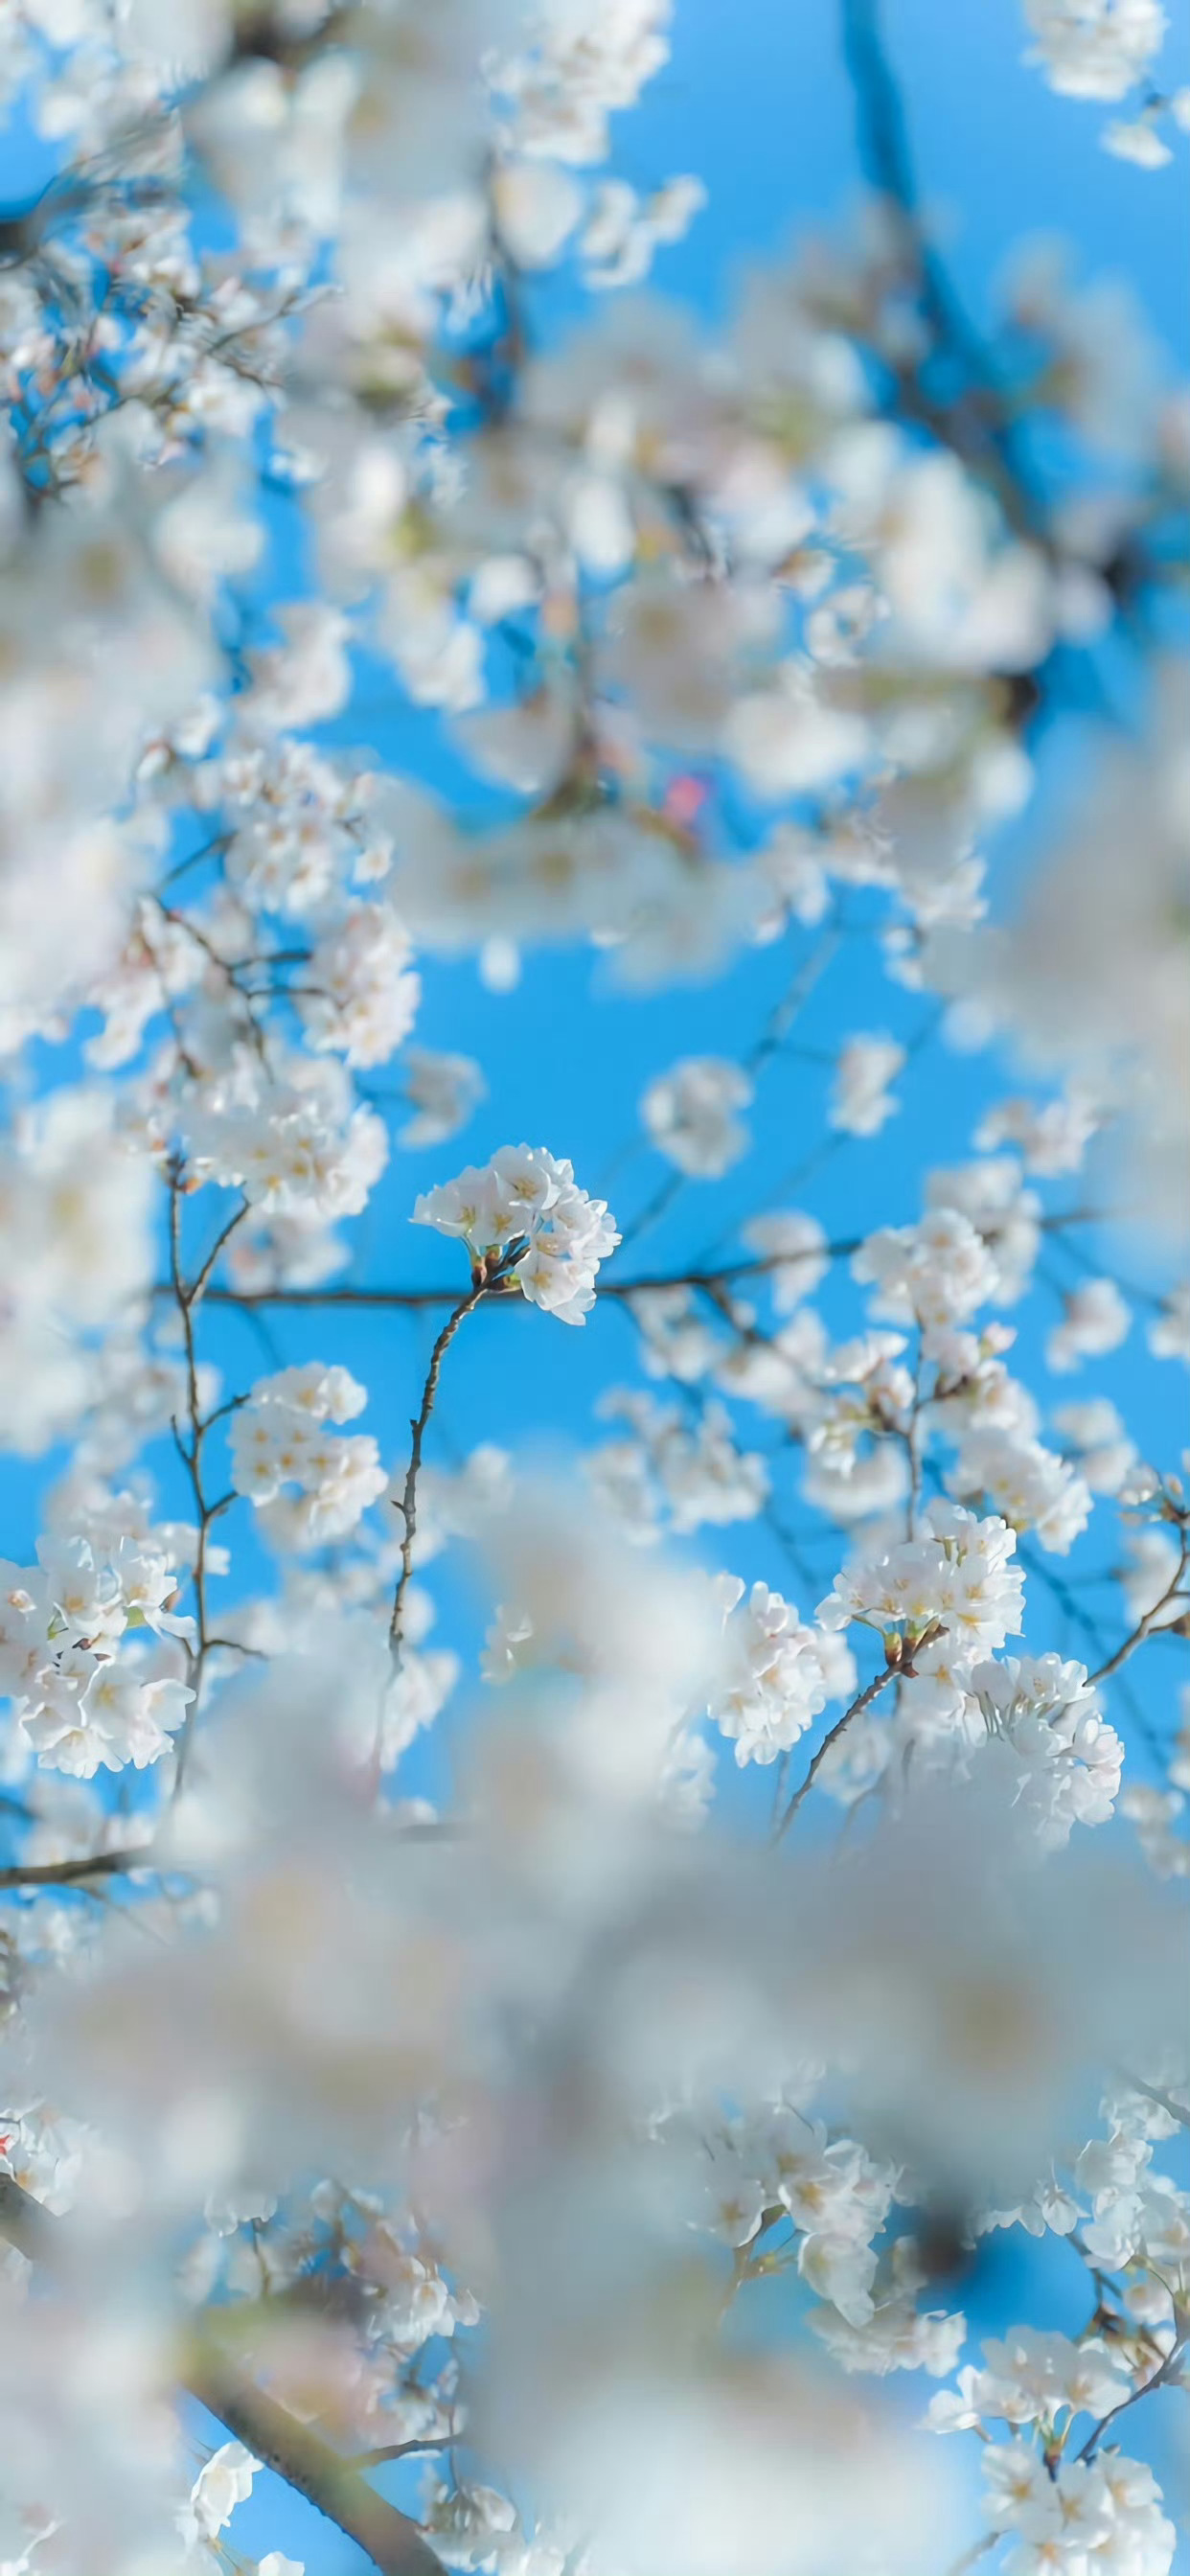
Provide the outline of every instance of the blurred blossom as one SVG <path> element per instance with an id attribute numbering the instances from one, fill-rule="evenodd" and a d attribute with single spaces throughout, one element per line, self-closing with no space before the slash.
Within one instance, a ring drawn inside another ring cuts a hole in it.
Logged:
<path id="1" fill-rule="evenodd" d="M 1172 1230 L 1184 1221 L 1185 1104 L 1190 1097 L 1190 1023 L 1184 923 L 1190 870 L 1190 765 L 1186 756 L 1185 673 L 1172 660 L 1160 671 L 1147 741 L 1102 744 L 1093 795 L 1072 834 L 1060 842 L 1028 887 L 996 976 L 1010 1013 L 1037 1059 L 1065 1063 L 1103 1087 L 1125 1118 L 1130 1152 L 1115 1185 L 1126 1208 Z M 1122 847 L 1130 853 L 1127 867 L 1118 864 Z"/>
<path id="2" fill-rule="evenodd" d="M 768 202 L 745 16 L 703 12 L 723 95 L 701 100 L 681 0 L 10 0 L 0 14 L 0 106 L 14 178 L 0 213 L 0 1442 L 14 1458 L 0 1591 L 0 2576 L 304 2576 L 264 2538 L 282 2481 L 371 2566 L 426 2576 L 912 2576 L 995 2552 L 1006 2576 L 1169 2576 L 1177 2532 L 1147 2455 L 1150 2393 L 1184 2391 L 1190 2260 L 1183 1971 L 1190 1858 L 1190 1727 L 1167 1682 L 1190 1627 L 1190 1462 L 1171 1392 L 1190 1348 L 1185 1258 L 1190 824 L 1183 585 L 1190 406 L 1129 278 L 1084 275 L 1081 253 L 1013 239 L 1027 155 L 997 154 L 1007 235 L 976 319 L 951 268 L 906 33 L 857 0 L 840 20 L 866 191 L 850 216 L 709 272 L 743 234 L 685 162 L 704 110 L 742 134 L 751 213 Z M 1112 206 L 1172 185 L 1190 114 L 1160 0 L 1025 0 L 1006 36 L 1022 131 L 1092 112 Z M 477 1159 L 410 1190 L 401 1154 L 444 1147 L 478 1119 Z M 982 2341 L 999 2253 L 1020 2308 Z M 955 11 L 954 107 L 978 46 Z"/>

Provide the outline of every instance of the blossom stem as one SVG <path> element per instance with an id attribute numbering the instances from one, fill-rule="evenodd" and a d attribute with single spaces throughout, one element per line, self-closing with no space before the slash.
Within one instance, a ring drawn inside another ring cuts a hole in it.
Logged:
<path id="1" fill-rule="evenodd" d="M 965 2576 L 965 2571 L 977 2563 L 980 2558 L 996 2545 L 1003 2535 L 998 2532 L 992 2532 L 983 2536 L 967 2550 L 953 2564 L 948 2572 L 948 2576 Z"/>
<path id="2" fill-rule="evenodd" d="M 1108 2427 L 1122 2414 L 1159 2386 L 1173 2381 L 1179 2372 L 1185 2351 L 1185 2342 L 1179 2338 L 1159 2365 L 1148 2378 L 1126 2396 L 1097 2423 L 1076 2457 L 1081 2462 L 1093 2457 Z"/>
<path id="3" fill-rule="evenodd" d="M 780 1840 L 800 1807 L 811 1791 L 820 1768 L 827 1755 L 853 1721 L 870 1707 L 895 1676 L 897 1667 L 889 1665 L 877 1675 L 853 1701 L 827 1734 L 814 1756 L 804 1778 L 786 1806 L 774 1829 L 773 1840 Z"/>
<path id="4" fill-rule="evenodd" d="M 195 1696 L 189 1701 L 178 1741 L 173 1793 L 176 1799 L 183 1785 L 209 1643 L 206 1583 L 209 1534 L 213 1522 L 226 1507 L 226 1497 L 213 1504 L 208 1501 L 203 1478 L 203 1449 L 206 1435 L 218 1414 L 204 1420 L 201 1410 L 194 1315 L 208 1288 L 220 1255 L 247 1212 L 247 1201 L 242 1202 L 221 1228 L 192 1282 L 187 1282 L 183 1272 L 181 1236 L 182 1165 L 177 1160 L 170 1167 L 170 1287 L 181 1320 L 185 1362 L 189 1442 L 183 1439 L 174 1423 L 174 1436 L 190 1482 L 197 1524 L 197 1534 L 193 1580 L 197 1642 L 189 1657 L 188 1679 Z"/>
<path id="5" fill-rule="evenodd" d="M 205 1293 L 209 1280 L 220 1255 L 247 1212 L 246 1202 L 242 1202 L 227 1221 L 218 1234 L 198 1273 L 186 1292 L 186 1305 L 192 1312 Z"/>
<path id="6" fill-rule="evenodd" d="M 443 1359 L 461 1324 L 492 1290 L 505 1283 L 525 1247 L 522 1241 L 510 1252 L 477 1263 L 468 1292 L 456 1303 L 434 1342 L 418 1414 L 411 1419 L 411 1448 L 400 1507 L 403 1520 L 400 1569 L 397 1577 L 389 1628 L 389 1648 L 395 1666 L 400 1664 L 406 1591 L 412 1574 L 416 1529 L 417 1491 L 425 1434 L 436 1397 Z"/>
<path id="7" fill-rule="evenodd" d="M 1160 1619 L 1160 1615 L 1176 1599 L 1190 1560 L 1190 1534 L 1183 1531 L 1178 1567 L 1169 1585 L 1111 1657 L 1087 1678 L 1093 1687 L 1113 1675 L 1147 1639 Z M 1190 1612 L 1190 1595 L 1186 1595 L 1187 1609 Z"/>

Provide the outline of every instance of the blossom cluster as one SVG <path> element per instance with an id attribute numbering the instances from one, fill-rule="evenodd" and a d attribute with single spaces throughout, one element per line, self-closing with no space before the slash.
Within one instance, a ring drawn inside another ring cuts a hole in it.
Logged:
<path id="1" fill-rule="evenodd" d="M 388 1482 L 372 1435 L 337 1435 L 326 1426 L 351 1420 L 366 1404 L 367 1393 L 344 1368 L 308 1362 L 258 1381 L 235 1415 L 231 1432 L 231 1471 L 234 1490 L 250 1498 L 273 1545 L 284 1548 L 310 1548 L 348 1535 Z"/>
<path id="2" fill-rule="evenodd" d="M 194 1638 L 194 1622 L 175 1611 L 184 1578 L 169 1547 L 128 1537 L 91 1540 L 54 1534 L 39 1541 L 37 1566 L 0 1566 L 0 1687 L 12 1699 L 21 1734 L 42 1767 L 87 1780 L 103 1769 L 143 1768 L 162 1759 L 195 1694 L 186 1681 L 186 1655 L 178 1656 L 170 1640 L 185 1646 Z M 123 1647 L 123 1640 L 140 1629 L 160 1642 L 160 1651 Z"/>
<path id="3" fill-rule="evenodd" d="M 1106 150 L 1144 170 L 1162 169 L 1172 158 L 1171 148 L 1160 131 L 1162 109 L 1171 105 L 1176 126 L 1190 131 L 1190 91 L 1181 88 L 1170 102 L 1152 85 L 1152 69 L 1167 33 L 1168 19 L 1160 0 L 1025 0 L 1029 28 L 1038 41 L 1030 58 L 1042 64 L 1048 83 L 1057 93 L 1078 99 L 1117 102 L 1144 84 L 1148 91 L 1134 116 L 1110 120 L 1102 134 Z"/>
<path id="4" fill-rule="evenodd" d="M 620 1240 L 605 1202 L 591 1198 L 575 1184 L 572 1165 L 541 1148 L 502 1147 L 485 1168 L 469 1167 L 454 1180 L 422 1194 L 415 1203 L 412 1220 L 463 1240 L 477 1266 L 492 1262 L 507 1267 L 509 1278 L 530 1302 L 568 1324 L 581 1324 L 594 1303 L 597 1268 Z"/>
<path id="5" fill-rule="evenodd" d="M 712 1713 L 722 1735 L 734 1740 L 736 1763 L 772 1763 L 803 1735 L 831 1698 L 846 1698 L 856 1686 L 855 1666 L 848 1650 L 830 1633 L 803 1623 L 789 1603 L 763 1583 L 753 1584 L 745 1602 L 745 1586 L 737 1578 L 720 1578 L 728 1645 L 727 1659 Z"/>
<path id="6" fill-rule="evenodd" d="M 0 2007 L 9 2077 L 0 2116 L 0 2567 L 89 2576 L 215 2576 L 280 2474 L 379 2565 L 515 2576 L 907 2576 L 995 2551 L 1006 2576 L 1167 2576 L 1175 2528 L 1146 2457 L 1152 2392 L 1185 2395 L 1190 2266 L 1184 1968 L 1190 1725 L 1167 1741 L 1165 1675 L 1190 1628 L 1190 1500 L 1162 1384 L 1190 1352 L 1183 1259 L 1190 821 L 1180 580 L 1190 479 L 1190 410 L 1131 288 L 1017 243 L 972 326 L 909 154 L 919 121 L 878 9 L 843 11 L 870 191 L 855 221 L 773 251 L 727 296 L 661 300 L 671 251 L 695 260 L 706 188 L 621 125 L 686 34 L 667 0 L 11 0 L 0 16 L 0 115 L 46 183 L 0 216 L 0 1229 L 0 1442 L 46 1480 L 33 1536 L 0 1569 Z M 1188 122 L 1187 91 L 1163 82 L 1161 0 L 1023 0 L 1030 80 L 1109 109 L 1108 151 L 1158 173 Z M 982 2508 L 883 2385 L 898 2372 L 937 2381 L 925 2422 L 979 2443 Z M 528 1098 L 560 1154 L 515 1143 L 431 1186 L 424 1163 L 473 1120 L 515 1136 Z M 1006 2238 L 1025 2316 L 1066 2315 L 979 2343 L 985 2282 Z M 600 1427 L 560 1471 L 526 1464 L 575 1414 Z M 582 1325 L 592 1333 L 539 1354 L 536 1310 Z M 195 2399 L 229 2434 L 194 2471 Z M 1060 748 L 1075 701 L 1088 720 L 1068 793 Z M 654 95 L 683 114 L 698 46 Z"/>
<path id="7" fill-rule="evenodd" d="M 1020 2441 L 991 2448 L 984 2462 L 985 2514 L 992 2533 L 1019 2535 L 1014 2557 L 1019 2570 L 1086 2564 L 1132 2570 L 1136 2576 L 1166 2576 L 1176 2545 L 1175 2527 L 1161 2511 L 1161 2494 L 1151 2468 L 1119 2454 L 1103 2460 L 1070 2459 L 1051 2473 L 1041 2453 Z"/>

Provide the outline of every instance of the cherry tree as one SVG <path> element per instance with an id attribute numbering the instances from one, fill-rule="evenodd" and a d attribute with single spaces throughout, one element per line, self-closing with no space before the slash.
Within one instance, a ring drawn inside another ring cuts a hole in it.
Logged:
<path id="1" fill-rule="evenodd" d="M 664 296 L 665 259 L 704 205 L 697 174 L 621 175 L 621 120 L 669 59 L 666 0 L 11 0 L 0 30 L 9 130 L 41 181 L 0 220 L 0 1030 L 9 1112 L 1 1148 L 0 1434 L 36 1507 L 0 1569 L 3 1718 L 0 2568 L 21 2576 L 301 2576 L 279 2548 L 247 2561 L 236 2510 L 271 2471 L 389 2576 L 833 2576 L 995 2563 L 1016 2576 L 1165 2576 L 1176 2535 L 1140 2429 L 1183 2378 L 1190 2305 L 1190 2067 L 1181 2002 L 1190 1732 L 1174 1659 L 1190 1627 L 1190 1522 L 1174 1383 L 1190 1356 L 1183 1164 L 1190 1139 L 1190 819 L 1184 607 L 1190 408 L 1123 293 L 1018 244 L 989 320 L 967 312 L 917 189 L 909 74 L 892 60 L 878 0 L 838 0 L 865 195 L 852 225 L 773 250 L 715 333 Z M 526 960 L 586 951 L 595 994 L 678 997 L 689 1045 L 658 1041 L 633 1140 L 607 1127 L 605 1175 L 570 1158 Z M 1019 45 L 1058 97 L 1112 106 L 1103 141 L 1152 186 L 1190 112 L 1161 82 L 1159 0 L 1025 0 Z M 987 1086 L 962 1160 L 924 1163 L 894 1209 L 879 1179 L 911 1084 L 944 1089 L 982 1051 Z M 549 1459 L 494 1439 L 495 1393 L 593 1355 L 599 1390 L 587 1437 Z M 468 995 L 497 995 L 537 1071 L 532 1136 L 494 1139 Z M 789 1173 L 756 1139 L 777 1072 L 801 1053 L 818 1116 Z M 1072 697 L 1094 717 L 1083 775 L 1030 823 L 1050 732 Z M 1009 2239 L 1025 2315 L 984 2339 L 980 2270 Z M 703 1000 L 729 973 L 756 1000 L 746 1043 L 715 1053 Z M 1159 1387 L 1160 1455 L 1123 1414 L 1125 1342 Z M 1032 865 L 1003 898 L 996 863 L 1009 827 L 1032 831 Z M 383 1385 L 357 1377 L 365 1317 L 387 1328 Z M 707 1192 L 732 1173 L 742 1195 L 708 1249 Z M 450 1000 L 450 1046 L 423 1044 L 419 1014 Z"/>

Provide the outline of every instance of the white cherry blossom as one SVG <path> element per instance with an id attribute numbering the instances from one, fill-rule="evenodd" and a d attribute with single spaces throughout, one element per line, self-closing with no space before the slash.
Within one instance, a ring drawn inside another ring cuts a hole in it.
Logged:
<path id="1" fill-rule="evenodd" d="M 750 1142 L 747 1127 L 735 1113 L 748 1107 L 753 1095 L 752 1084 L 742 1068 L 725 1060 L 707 1057 L 686 1059 L 651 1084 L 642 1101 L 642 1120 L 652 1143 L 688 1178 L 718 1178 L 745 1155 Z"/>
<path id="2" fill-rule="evenodd" d="M 727 1661 L 712 1715 L 723 1734 L 735 1741 L 737 1764 L 772 1762 L 805 1732 L 827 1701 L 828 1684 L 817 1632 L 802 1623 L 789 1604 L 763 1584 L 754 1584 L 744 1606 L 744 1586 L 731 1584 L 734 1600 L 725 1598 Z"/>
<path id="3" fill-rule="evenodd" d="M 876 1135 L 900 1105 L 890 1096 L 889 1086 L 905 1063 L 905 1049 L 891 1038 L 872 1035 L 849 1038 L 837 1062 L 830 1120 L 832 1127 L 856 1136 Z"/>
<path id="4" fill-rule="evenodd" d="M 421 1195 L 414 1205 L 413 1221 L 463 1239 L 474 1261 L 514 1259 L 508 1276 L 530 1301 L 568 1323 L 581 1325 L 595 1300 L 595 1273 L 620 1239 L 603 1201 L 594 1200 L 575 1185 L 572 1164 L 556 1160 L 545 1148 L 502 1147 L 487 1167 L 469 1167 L 454 1180 Z"/>

